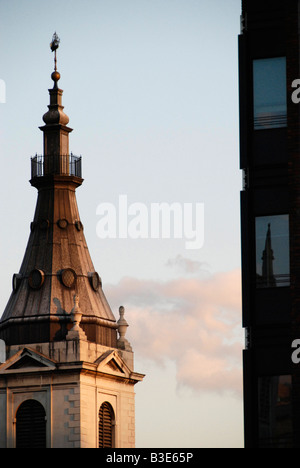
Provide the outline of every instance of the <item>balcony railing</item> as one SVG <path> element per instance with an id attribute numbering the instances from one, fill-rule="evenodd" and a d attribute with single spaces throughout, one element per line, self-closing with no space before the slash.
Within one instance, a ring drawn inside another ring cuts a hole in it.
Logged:
<path id="1" fill-rule="evenodd" d="M 69 155 L 36 155 L 31 158 L 31 178 L 42 177 L 48 175 L 65 175 L 74 176 L 82 178 L 82 166 L 81 162 L 82 158 L 74 155 L 72 153 Z"/>
<path id="2" fill-rule="evenodd" d="M 256 284 L 257 288 L 262 288 L 285 287 L 289 287 L 290 285 L 290 275 L 288 274 L 279 274 L 277 275 L 273 275 L 273 276 L 269 278 L 265 278 L 259 275 L 257 275 L 256 280 Z"/>

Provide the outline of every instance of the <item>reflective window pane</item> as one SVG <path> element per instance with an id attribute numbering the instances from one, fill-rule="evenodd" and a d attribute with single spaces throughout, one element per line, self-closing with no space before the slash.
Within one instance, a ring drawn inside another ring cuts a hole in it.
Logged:
<path id="1" fill-rule="evenodd" d="M 256 217 L 256 285 L 261 288 L 284 287 L 290 285 L 290 272 L 289 249 L 289 215 L 278 215 L 274 216 Z"/>
<path id="2" fill-rule="evenodd" d="M 254 126 L 255 130 L 260 130 L 283 127 L 287 127 L 287 95 L 286 72 L 286 57 L 277 58 L 254 60 L 253 65 L 254 99 Z"/>
<path id="3" fill-rule="evenodd" d="M 292 380 L 289 374 L 284 376 L 276 376 L 260 377 L 258 383 L 259 424 L 259 448 L 293 448 L 292 398 Z"/>

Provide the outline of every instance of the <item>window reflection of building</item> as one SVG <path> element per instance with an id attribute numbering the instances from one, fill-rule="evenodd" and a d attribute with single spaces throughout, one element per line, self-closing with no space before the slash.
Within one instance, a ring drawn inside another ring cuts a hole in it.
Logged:
<path id="1" fill-rule="evenodd" d="M 261 377 L 258 382 L 259 418 L 259 448 L 266 448 L 270 447 L 275 448 L 292 448 L 293 444 L 292 433 L 293 435 L 292 414 L 292 403 L 291 399 L 292 389 L 292 380 L 290 375 L 285 376 L 275 376 Z"/>
<path id="2" fill-rule="evenodd" d="M 256 218 L 256 284 L 258 288 L 268 288 L 289 286 L 290 282 L 289 267 L 289 215 L 280 215 L 278 216 L 268 216 Z"/>
<path id="3" fill-rule="evenodd" d="M 262 276 L 257 275 L 257 282 L 258 286 L 263 287 L 276 287 L 276 280 L 274 276 L 273 266 L 274 256 L 272 248 L 271 231 L 271 225 L 269 222 L 268 229 L 266 237 L 265 248 L 262 254 Z"/>

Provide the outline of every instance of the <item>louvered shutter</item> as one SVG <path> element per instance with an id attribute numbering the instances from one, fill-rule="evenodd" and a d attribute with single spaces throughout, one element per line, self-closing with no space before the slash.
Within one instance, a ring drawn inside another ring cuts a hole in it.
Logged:
<path id="1" fill-rule="evenodd" d="M 99 448 L 113 448 L 113 409 L 109 403 L 105 402 L 102 405 L 99 411 Z"/>
<path id="2" fill-rule="evenodd" d="M 18 409 L 16 417 L 16 448 L 46 448 L 46 415 L 43 407 L 37 400 L 26 400 Z"/>

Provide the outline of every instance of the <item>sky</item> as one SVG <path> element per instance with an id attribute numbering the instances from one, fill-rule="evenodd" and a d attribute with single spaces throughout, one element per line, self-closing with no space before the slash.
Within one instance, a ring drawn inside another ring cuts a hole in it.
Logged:
<path id="1" fill-rule="evenodd" d="M 242 177 L 239 166 L 238 63 L 238 39 L 241 9 L 240 0 L 72 0 L 45 2 L 38 0 L 0 0 L 0 150 L 2 174 L 1 183 L 0 316 L 10 296 L 12 275 L 19 271 L 27 243 L 37 197 L 36 190 L 30 186 L 30 156 L 42 153 L 42 117 L 49 103 L 48 89 L 52 87 L 53 56 L 49 46 L 54 30 L 61 39 L 58 55 L 59 86 L 64 90 L 63 99 L 64 110 L 71 120 L 70 151 L 82 157 L 84 183 L 77 191 L 77 199 L 89 249 L 95 267 L 102 279 L 104 291 L 117 319 L 119 306 L 123 305 L 129 327 L 127 337 L 135 351 L 135 371 L 146 374 L 144 381 L 136 386 L 136 446 L 164 448 L 239 448 L 243 446 L 242 357 L 244 336 L 241 321 L 240 240 L 240 195 Z M 176 237 L 173 229 L 165 239 L 162 234 L 140 238 L 136 234 L 142 218 L 134 215 L 143 213 L 152 229 L 151 206 L 162 203 L 192 210 L 188 219 L 201 239 L 198 248 L 188 248 L 188 228 L 182 225 L 182 235 Z M 125 236 L 103 237 L 99 231 L 104 206 L 114 206 L 118 217 L 122 211 L 120 200 L 126 199 L 128 205 L 127 222 L 131 227 Z M 202 210 L 197 223 L 196 206 Z"/>

